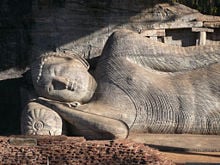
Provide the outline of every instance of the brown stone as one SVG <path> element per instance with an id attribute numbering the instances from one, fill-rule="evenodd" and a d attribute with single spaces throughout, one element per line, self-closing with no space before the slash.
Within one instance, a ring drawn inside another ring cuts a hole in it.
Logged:
<path id="1" fill-rule="evenodd" d="M 13 138 L 9 138 L 9 144 L 13 145 L 26 146 L 36 146 L 37 144 L 37 139 L 33 138 L 21 138 L 11 137 Z"/>
<path id="2" fill-rule="evenodd" d="M 174 163 L 163 156 L 160 152 L 145 145 L 141 143 L 137 143 L 125 140 L 107 141 L 87 141 L 83 138 L 79 137 L 70 137 L 60 136 L 56 137 L 46 136 L 36 136 L 34 137 L 0 137 L 0 163 L 4 162 L 6 164 L 158 164 L 169 165 Z M 34 146 L 22 145 L 19 144 L 28 139 L 34 139 L 37 141 L 37 145 Z M 11 145 L 10 141 L 15 143 L 19 145 Z"/>

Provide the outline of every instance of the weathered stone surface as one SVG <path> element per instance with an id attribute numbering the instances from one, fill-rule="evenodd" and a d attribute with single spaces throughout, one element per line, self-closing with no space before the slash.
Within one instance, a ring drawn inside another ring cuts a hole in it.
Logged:
<path id="1" fill-rule="evenodd" d="M 128 4 L 126 0 L 119 1 L 112 1 L 94 2 L 82 1 L 80 4 L 74 1 L 68 0 L 62 3 L 65 5 L 58 6 L 54 9 L 53 5 L 49 6 L 46 5 L 41 8 L 39 3 L 33 3 L 33 14 L 36 23 L 33 27 L 32 32 L 33 45 L 32 50 L 32 54 L 33 58 L 37 57 L 46 51 L 50 51 L 63 49 L 68 50 L 73 50 L 88 59 L 100 55 L 106 41 L 111 33 L 119 29 L 129 29 L 135 32 L 139 32 L 140 33 L 153 28 L 160 29 L 167 29 L 200 27 L 204 26 L 202 21 L 194 21 L 199 17 L 203 15 L 197 11 L 180 4 L 176 4 L 172 5 L 168 4 L 159 4 L 153 7 L 153 3 L 145 1 L 130 1 Z M 195 38 L 189 38 L 192 40 Z"/>
<path id="2" fill-rule="evenodd" d="M 38 95 L 47 98 L 59 101 L 68 102 L 72 102 L 85 103 L 91 99 L 93 95 L 97 85 L 94 78 L 89 74 L 88 70 L 90 66 L 86 60 L 78 55 L 71 52 L 61 52 L 57 53 L 48 53 L 38 59 L 32 64 L 31 69 L 33 84 Z"/>
<path id="3" fill-rule="evenodd" d="M 21 124 L 21 134 L 38 135 L 52 135 L 50 136 L 61 135 L 62 133 L 62 127 L 63 125 L 61 117 L 55 112 L 53 111 L 49 108 L 43 105 L 40 105 L 36 103 L 32 102 L 28 103 L 30 104 L 27 104 L 23 111 L 22 115 Z"/>
<path id="4" fill-rule="evenodd" d="M 11 138 L 9 138 L 9 144 L 13 145 L 22 146 L 36 146 L 37 144 L 37 139 L 35 138 L 23 138 L 17 137 L 19 138 L 13 137 Z"/>
<path id="5" fill-rule="evenodd" d="M 35 0 L 26 2 L 25 0 L 13 1 L 5 0 L 0 2 L 1 11 L 0 26 L 0 35 L 1 33 L 0 46 L 1 53 L 0 58 L 0 64 L 1 96 L 2 100 L 0 105 L 7 117 L 11 114 L 8 112 L 20 113 L 21 109 L 17 99 L 10 99 L 18 95 L 17 90 L 9 94 L 7 91 L 8 88 L 4 80 L 9 79 L 14 82 L 13 78 L 19 78 L 25 70 L 17 70 L 17 66 L 25 68 L 29 63 L 29 58 L 33 60 L 48 51 L 73 50 L 88 59 L 99 56 L 107 39 L 113 31 L 120 29 L 129 29 L 135 32 L 141 33 L 154 27 L 158 24 L 162 27 L 174 26 L 165 30 L 166 38 L 153 36 L 153 39 L 168 43 L 173 45 L 184 46 L 191 46 L 199 43 L 197 32 L 192 34 L 191 26 L 197 25 L 203 22 L 203 26 L 215 28 L 213 34 L 207 33 L 205 45 L 220 45 L 220 30 L 218 29 L 219 17 L 214 17 L 204 16 L 194 10 L 179 4 L 169 5 L 171 4 L 161 4 L 154 6 L 153 2 L 157 3 L 159 1 L 152 1 L 132 0 L 128 3 L 126 0 L 118 1 L 111 1 L 107 0 L 101 1 L 91 1 L 85 0 L 81 1 L 69 0 L 52 0 Z M 181 29 L 172 29 L 176 27 L 173 27 L 183 22 L 189 28 L 177 27 Z M 22 87 L 21 84 L 14 84 L 11 89 Z M 9 129 L 2 125 L 2 133 Z M 19 126 L 11 124 L 17 129 Z M 19 114 L 16 120 L 19 121 Z M 3 117 L 1 121 L 5 121 Z M 7 120 L 7 123 L 12 121 Z M 16 132 L 18 134 L 19 128 Z"/>
<path id="6" fill-rule="evenodd" d="M 101 2 L 97 1 L 92 2 L 88 1 L 81 1 L 79 2 L 70 0 L 66 0 L 63 5 L 55 7 L 52 5 L 43 5 L 42 8 L 40 3 L 33 3 L 33 14 L 35 21 L 31 34 L 33 41 L 32 54 L 33 58 L 38 56 L 46 51 L 61 50 L 59 49 L 69 50 L 73 50 L 86 58 L 92 58 L 100 55 L 106 41 L 110 34 L 117 29 L 125 28 L 132 29 L 135 31 L 145 29 L 151 25 L 153 21 L 166 20 L 170 17 L 169 16 L 159 17 L 152 12 L 153 2 L 141 1 L 130 1 L 128 4 L 126 0 L 118 1 L 110 1 L 106 0 Z"/>
<path id="7" fill-rule="evenodd" d="M 206 28 L 192 28 L 192 31 L 195 32 L 214 32 L 214 29 Z"/>
<path id="8" fill-rule="evenodd" d="M 65 120 L 73 126 L 75 135 L 79 135 L 84 136 L 89 139 L 102 139 L 125 138 L 131 133 L 139 132 L 144 133 L 150 133 L 173 134 L 177 133 L 200 134 L 220 134 L 220 117 L 219 90 L 220 47 L 216 45 L 208 46 L 177 47 L 152 40 L 132 31 L 122 30 L 114 33 L 110 36 L 104 48 L 94 73 L 98 86 L 93 98 L 87 104 L 78 104 L 74 106 L 68 106 L 65 101 L 42 95 L 47 98 L 40 98 L 36 99 L 36 106 L 40 107 L 44 106 L 59 114 Z M 47 81 L 51 82 L 56 75 L 54 73 L 57 69 L 61 68 L 64 74 L 76 66 L 66 65 L 69 67 L 65 67 L 61 64 L 66 57 L 64 52 L 63 54 L 56 53 L 60 60 L 54 59 L 55 65 L 49 63 L 48 67 L 40 67 L 42 73 L 47 72 Z M 77 70 L 72 70 L 72 79 L 78 78 Z M 82 76 L 78 82 L 77 80 L 74 86 L 78 86 L 86 78 Z M 73 91 L 74 94 L 80 95 L 84 91 Z M 63 89 L 58 88 L 57 92 L 62 95 Z M 44 61 L 44 57 L 34 65 L 39 66 L 39 62 Z M 41 84 L 41 88 L 47 88 L 47 84 Z M 56 125 L 52 123 L 51 127 L 56 129 Z M 25 118 L 30 118 L 30 114 L 26 114 Z M 49 117 L 45 115 L 39 119 L 47 118 Z M 54 71 L 48 72 L 54 66 Z M 37 109 L 32 107 L 30 102 L 30 109 Z M 38 81 L 38 79 L 33 79 L 33 81 Z M 28 134 L 32 134 L 28 130 Z"/>
<path id="9" fill-rule="evenodd" d="M 165 29 L 160 29 L 158 30 L 155 29 L 151 30 L 146 30 L 140 33 L 142 35 L 148 37 L 164 37 L 165 35 Z"/>
<path id="10" fill-rule="evenodd" d="M 14 0 L 13 2 L 9 0 L 5 0 L 0 2 L 0 36 L 0 71 L 14 67 L 23 67 L 27 66 L 30 47 L 30 34 L 29 36 L 30 28 L 30 23 L 29 19 L 28 19 L 31 14 L 31 1 L 19 0 Z M 2 79 L 1 76 L 0 79 Z"/>
<path id="11" fill-rule="evenodd" d="M 23 77 L 22 73 L 23 74 L 28 70 L 26 69 L 11 68 L 3 71 L 0 71 L 0 81 L 3 80 L 12 79 L 21 78 Z"/>
<path id="12" fill-rule="evenodd" d="M 7 0 L 0 3 L 2 19 L 1 17 L 0 29 L 1 35 L 0 47 L 2 52 L 0 58 L 1 56 L 0 70 L 10 69 L 10 67 L 27 66 L 31 57 L 34 59 L 47 51 L 51 51 L 63 49 L 74 50 L 84 57 L 89 58 L 95 57 L 100 55 L 103 47 L 107 39 L 112 32 L 119 29 L 128 29 L 139 32 L 154 28 L 190 28 L 196 26 L 202 27 L 204 23 L 208 27 L 218 28 L 219 17 L 205 16 L 195 10 L 179 4 L 159 4 L 155 6 L 153 5 L 160 1 L 137 1 L 131 0 L 129 3 L 125 0 L 119 2 L 106 0 L 101 2 L 97 1 L 93 2 L 87 1 L 76 1 L 68 0 L 59 2 L 46 0 L 45 2 L 36 0 L 26 3 L 24 0 L 20 1 L 17 0 L 12 3 Z M 193 36 L 190 40 L 195 40 Z M 183 44 L 179 44 L 185 46 L 191 46 Z"/>
<path id="13" fill-rule="evenodd" d="M 171 151 L 182 152 L 220 152 L 220 139 L 219 135 L 203 135 L 183 134 L 131 134 L 128 139 L 129 139 L 136 142 L 143 143 L 144 143 L 150 146 L 159 149 L 160 151 L 164 151 L 173 152 Z"/>
<path id="14" fill-rule="evenodd" d="M 220 28 L 220 21 L 216 22 L 204 22 L 204 27 L 216 28 Z"/>
<path id="15" fill-rule="evenodd" d="M 8 142 L 9 138 L 4 137 L 0 137 L 0 160 L 1 164 L 28 164 L 32 165 L 37 164 L 132 164 L 155 164 L 168 165 L 175 164 L 169 160 L 158 151 L 151 148 L 145 145 L 140 143 L 136 143 L 129 141 L 124 141 L 120 140 L 116 141 L 85 141 L 85 139 L 80 137 L 68 137 L 60 136 L 54 137 L 40 136 L 36 136 L 33 138 L 37 139 L 37 146 L 12 145 Z M 24 140 L 29 137 L 23 137 Z"/>
<path id="16" fill-rule="evenodd" d="M 202 27 L 203 25 L 203 23 L 201 22 L 180 22 L 176 21 L 178 22 L 172 22 L 164 24 L 165 23 L 159 24 L 157 24 L 153 25 L 153 28 L 156 29 L 174 29 L 187 28 L 198 27 Z"/>
<path id="17" fill-rule="evenodd" d="M 118 118 L 124 121 L 128 124 L 130 133 L 135 130 L 138 132 L 145 130 L 144 132 L 163 133 L 184 133 L 207 134 L 220 134 L 219 119 L 220 106 L 219 89 L 219 78 L 220 46 L 214 46 L 177 47 L 152 41 L 149 39 L 140 37 L 139 35 L 128 31 L 120 31 L 114 33 L 108 40 L 96 69 L 95 75 L 98 85 L 95 98 L 95 104 L 101 103 L 111 105 L 115 111 L 122 111 L 122 114 L 128 114 L 127 118 L 122 115 Z M 134 116 L 133 121 L 131 113 Z"/>

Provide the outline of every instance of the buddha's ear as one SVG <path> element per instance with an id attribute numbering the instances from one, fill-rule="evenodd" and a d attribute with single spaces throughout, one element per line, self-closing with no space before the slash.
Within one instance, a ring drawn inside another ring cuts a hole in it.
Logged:
<path id="1" fill-rule="evenodd" d="M 54 87 L 55 90 L 59 90 L 66 89 L 73 91 L 74 91 L 74 89 L 73 82 L 72 82 L 68 79 L 60 76 L 57 76 L 53 77 L 52 83 Z"/>

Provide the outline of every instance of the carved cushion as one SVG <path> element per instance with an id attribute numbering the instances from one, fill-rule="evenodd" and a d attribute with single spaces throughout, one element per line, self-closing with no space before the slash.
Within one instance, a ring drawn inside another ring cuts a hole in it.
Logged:
<path id="1" fill-rule="evenodd" d="M 60 116 L 55 112 L 47 107 L 35 102 L 30 102 L 25 108 L 22 115 L 21 126 L 21 130 L 22 134 L 35 135 L 61 135 L 62 133 L 62 120 Z"/>

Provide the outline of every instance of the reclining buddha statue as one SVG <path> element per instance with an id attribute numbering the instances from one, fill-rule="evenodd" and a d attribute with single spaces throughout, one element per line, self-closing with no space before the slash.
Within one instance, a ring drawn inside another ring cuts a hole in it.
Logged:
<path id="1" fill-rule="evenodd" d="M 59 135 L 63 133 L 63 123 L 66 122 L 70 124 L 74 135 L 83 136 L 90 139 L 104 139 L 125 138 L 131 133 L 144 133 L 179 134 L 183 133 L 192 134 L 220 134 L 220 47 L 217 45 L 181 47 L 173 46 L 149 39 L 133 32 L 125 30 L 121 30 L 113 33 L 107 41 L 92 76 L 89 72 L 89 65 L 85 59 L 70 52 L 49 53 L 39 58 L 33 63 L 31 68 L 32 78 L 35 90 L 38 96 L 35 100 L 29 102 L 23 112 L 22 117 L 22 134 L 51 135 Z"/>

